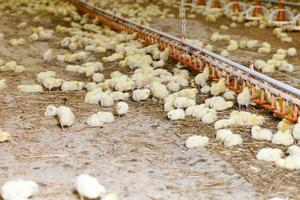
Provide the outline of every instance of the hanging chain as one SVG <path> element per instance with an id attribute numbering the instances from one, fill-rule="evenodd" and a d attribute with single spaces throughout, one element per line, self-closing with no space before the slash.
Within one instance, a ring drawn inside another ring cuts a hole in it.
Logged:
<path id="1" fill-rule="evenodd" d="M 185 40 L 186 28 L 186 24 L 185 9 L 185 0 L 181 0 L 180 12 L 181 16 L 181 40 L 183 41 Z"/>

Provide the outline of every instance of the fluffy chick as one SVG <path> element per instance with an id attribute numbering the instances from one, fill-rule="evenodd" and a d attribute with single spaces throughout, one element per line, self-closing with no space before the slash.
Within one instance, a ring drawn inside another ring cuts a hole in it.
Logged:
<path id="1" fill-rule="evenodd" d="M 23 180 L 13 180 L 5 183 L 2 187 L 2 196 L 3 200 L 24 200 L 29 198 L 38 192 L 39 190 L 38 184 L 33 181 Z"/>
<path id="2" fill-rule="evenodd" d="M 3 142 L 10 141 L 11 140 L 11 136 L 10 133 L 0 130 L 0 143 Z"/>
<path id="3" fill-rule="evenodd" d="M 203 87 L 206 83 L 209 77 L 209 67 L 205 67 L 202 73 L 199 73 L 195 78 L 195 84 L 200 86 Z"/>
<path id="4" fill-rule="evenodd" d="M 46 62 L 50 62 L 52 60 L 53 56 L 53 51 L 50 49 L 48 50 L 47 51 L 43 53 L 43 61 Z"/>
<path id="5" fill-rule="evenodd" d="M 110 112 L 103 112 L 101 111 L 88 117 L 87 121 L 86 122 L 89 126 L 96 127 L 103 126 L 103 124 L 108 123 L 112 123 L 114 121 L 114 117 L 112 113 Z"/>
<path id="6" fill-rule="evenodd" d="M 149 98 L 150 94 L 151 93 L 149 89 L 136 89 L 138 90 L 134 90 L 132 94 L 132 99 L 135 101 L 143 101 Z"/>
<path id="7" fill-rule="evenodd" d="M 260 149 L 256 156 L 256 158 L 257 160 L 272 161 L 274 162 L 278 160 L 283 156 L 283 152 L 279 149 L 275 148 L 262 148 L 264 149 Z"/>
<path id="8" fill-rule="evenodd" d="M 271 141 L 273 136 L 272 131 L 269 129 L 262 128 L 259 126 L 253 126 L 251 129 L 251 134 L 252 138 L 253 138 L 257 140 L 264 140 Z"/>
<path id="9" fill-rule="evenodd" d="M 128 112 L 129 108 L 128 104 L 124 102 L 118 102 L 115 108 L 115 113 L 118 115 L 124 115 Z"/>
<path id="10" fill-rule="evenodd" d="M 222 78 L 217 82 L 219 83 L 212 84 L 210 91 L 213 96 L 215 96 L 221 94 L 221 93 L 225 92 L 226 88 L 225 84 L 225 80 L 226 79 Z"/>
<path id="11" fill-rule="evenodd" d="M 242 106 L 246 106 L 246 107 L 250 104 L 251 100 L 251 96 L 250 91 L 248 87 L 245 87 L 241 93 L 239 95 L 238 93 L 237 100 L 237 101 L 240 107 L 242 104 Z"/>
<path id="12" fill-rule="evenodd" d="M 71 110 L 71 109 L 65 106 L 61 106 L 57 108 L 57 114 L 59 122 L 62 128 L 65 126 L 70 126 L 74 124 L 75 120 L 75 116 Z"/>
<path id="13" fill-rule="evenodd" d="M 209 140 L 209 138 L 205 136 L 201 136 L 196 135 L 192 136 L 191 136 L 187 138 L 185 142 L 185 146 L 190 149 L 190 148 L 201 147 L 206 146 L 208 144 Z"/>
<path id="14" fill-rule="evenodd" d="M 78 193 L 79 194 L 81 199 L 85 198 L 92 199 L 96 199 L 104 196 L 106 192 L 106 190 L 104 186 L 100 184 L 96 178 L 89 175 L 83 174 L 78 176 L 77 175 L 75 182 L 75 188 Z"/>
<path id="15" fill-rule="evenodd" d="M 272 140 L 270 141 L 274 144 L 279 144 L 287 146 L 292 145 L 294 143 L 294 139 L 292 135 L 290 130 L 288 130 L 284 132 L 280 131 L 276 132 L 273 136 Z"/>
<path id="16" fill-rule="evenodd" d="M 185 117 L 185 113 L 183 109 L 177 109 L 169 111 L 167 115 L 169 119 L 173 121 L 173 120 L 177 120 L 184 119 Z"/>
<path id="17" fill-rule="evenodd" d="M 48 105 L 50 106 L 47 106 L 46 111 L 44 113 L 45 116 L 49 117 L 53 117 L 57 115 L 57 110 L 56 106 L 52 105 Z"/>

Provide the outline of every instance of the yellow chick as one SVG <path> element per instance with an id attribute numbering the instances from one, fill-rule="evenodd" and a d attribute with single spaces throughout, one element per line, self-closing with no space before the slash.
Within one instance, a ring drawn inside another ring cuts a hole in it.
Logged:
<path id="1" fill-rule="evenodd" d="M 295 125 L 286 119 L 283 119 L 283 120 L 279 122 L 277 128 L 279 131 L 286 132 L 287 130 L 291 130 L 294 126 Z"/>
<path id="2" fill-rule="evenodd" d="M 11 137 L 10 133 L 6 132 L 0 130 L 0 142 L 4 142 L 12 140 L 11 139 Z"/>
<path id="3" fill-rule="evenodd" d="M 211 87 L 211 94 L 215 96 L 220 94 L 224 92 L 225 92 L 226 88 L 225 84 L 225 80 L 226 79 L 222 78 L 218 81 L 218 83 L 213 84 Z"/>

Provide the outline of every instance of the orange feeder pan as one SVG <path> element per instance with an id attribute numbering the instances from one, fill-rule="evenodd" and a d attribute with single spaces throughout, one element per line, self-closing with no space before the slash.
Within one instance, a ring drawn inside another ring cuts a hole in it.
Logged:
<path id="1" fill-rule="evenodd" d="M 196 3 L 197 6 L 205 6 L 206 4 L 206 0 L 197 0 Z"/>
<path id="2" fill-rule="evenodd" d="M 211 9 L 212 8 L 214 8 L 221 9 L 222 7 L 222 5 L 220 1 L 218 0 L 213 0 L 212 5 Z"/>
<path id="3" fill-rule="evenodd" d="M 264 7 L 262 6 L 260 1 L 256 1 L 255 5 L 251 6 L 246 12 L 246 20 L 259 20 L 264 16 L 268 14 L 268 10 Z"/>
<path id="4" fill-rule="evenodd" d="M 281 26 L 284 25 L 292 24 L 293 22 L 292 20 L 294 16 L 293 15 L 292 13 L 285 9 L 284 3 L 280 2 L 282 3 L 279 3 L 279 8 L 276 10 L 275 10 L 270 14 L 269 19 L 275 25 Z"/>

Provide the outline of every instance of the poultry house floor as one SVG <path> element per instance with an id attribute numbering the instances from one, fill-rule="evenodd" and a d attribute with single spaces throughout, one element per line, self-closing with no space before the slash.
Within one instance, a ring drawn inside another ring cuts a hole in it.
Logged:
<path id="1" fill-rule="evenodd" d="M 98 106 L 83 104 L 84 92 L 64 93 L 60 91 L 43 92 L 42 94 L 24 94 L 17 92 L 17 85 L 35 83 L 35 75 L 39 72 L 45 70 L 55 70 L 60 78 L 71 80 L 79 80 L 86 81 L 86 78 L 68 74 L 64 70 L 64 65 L 57 62 L 46 63 L 42 62 L 42 53 L 51 47 L 57 53 L 67 51 L 59 48 L 59 42 L 65 35 L 55 33 L 55 38 L 48 42 L 26 42 L 25 46 L 13 47 L 8 44 L 9 39 L 20 37 L 28 38 L 30 30 L 16 28 L 20 22 L 25 21 L 31 26 L 43 25 L 44 27 L 54 29 L 56 25 L 66 23 L 54 17 L 40 14 L 41 20 L 33 23 L 30 16 L 17 16 L 0 14 L 1 18 L 0 24 L 1 30 L 5 34 L 5 38 L 0 39 L 0 57 L 6 61 L 13 60 L 27 67 L 27 71 L 19 75 L 9 72 L 0 72 L 0 78 L 6 78 L 9 87 L 0 96 L 0 127 L 12 134 L 12 142 L 0 144 L 1 161 L 0 166 L 0 186 L 7 180 L 18 178 L 27 178 L 37 181 L 41 188 L 41 193 L 31 199 L 43 199 L 47 200 L 56 199 L 64 200 L 79 199 L 73 191 L 73 184 L 75 176 L 81 173 L 89 173 L 97 177 L 109 192 L 116 192 L 121 199 L 139 200 L 164 199 L 223 199 L 263 199 L 274 196 L 293 197 L 290 199 L 300 199 L 299 192 L 300 176 L 299 172 L 283 170 L 270 163 L 255 161 L 255 155 L 259 149 L 266 146 L 282 147 L 263 142 L 257 142 L 250 139 L 249 128 L 235 128 L 243 136 L 244 144 L 235 148 L 227 149 L 215 140 L 215 132 L 213 128 L 194 119 L 172 122 L 168 121 L 160 103 L 151 100 L 141 103 L 128 101 L 130 108 L 129 114 L 123 117 L 118 117 L 113 124 L 108 124 L 101 128 L 91 128 L 85 125 L 86 118 L 91 114 L 101 110 L 109 110 Z M 60 129 L 56 119 L 44 117 L 43 112 L 48 104 L 66 105 L 71 108 L 77 117 L 75 125 L 70 128 Z M 185 138 L 192 134 L 208 135 L 211 140 L 207 148 L 187 150 L 184 145 Z M 266 125 L 275 128 L 278 120 L 264 111 L 256 108 L 250 108 L 249 110 L 263 114 L 268 118 Z M 114 70 L 131 73 L 127 68 L 119 68 L 117 63 L 105 64 L 105 76 Z M 202 101 L 206 97 L 199 95 L 198 102 Z M 168 68 L 174 66 L 174 62 L 170 61 Z M 99 55 L 90 59 L 100 59 Z M 230 111 L 225 111 L 223 115 L 228 115 Z"/>

